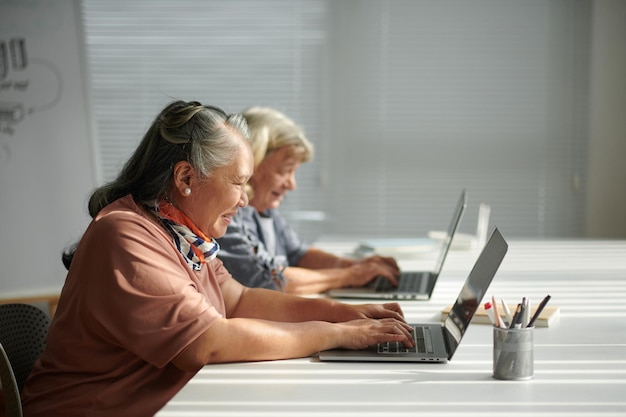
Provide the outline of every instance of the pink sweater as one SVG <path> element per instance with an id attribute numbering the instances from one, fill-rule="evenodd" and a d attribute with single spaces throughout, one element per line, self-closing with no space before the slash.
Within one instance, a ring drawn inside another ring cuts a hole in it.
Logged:
<path id="1" fill-rule="evenodd" d="M 170 236 L 142 209 L 137 206 L 129 195 L 105 207 L 87 229 L 79 244 L 64 286 L 56 313 L 49 330 L 46 348 L 26 383 L 23 398 L 24 416 L 152 416 L 170 400 L 194 374 L 183 372 L 170 363 L 184 348 L 210 327 L 217 318 L 226 314 L 220 284 L 231 277 L 218 259 L 209 262 L 198 272 L 192 271 L 176 249 Z"/>

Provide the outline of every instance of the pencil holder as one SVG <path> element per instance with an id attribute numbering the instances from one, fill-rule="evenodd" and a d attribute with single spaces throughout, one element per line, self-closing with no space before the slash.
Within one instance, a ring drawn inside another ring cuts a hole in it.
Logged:
<path id="1" fill-rule="evenodd" d="M 525 380 L 532 379 L 534 374 L 534 350 L 533 341 L 534 327 L 503 329 L 505 328 L 493 327 L 493 377 L 497 379 L 506 380 Z"/>

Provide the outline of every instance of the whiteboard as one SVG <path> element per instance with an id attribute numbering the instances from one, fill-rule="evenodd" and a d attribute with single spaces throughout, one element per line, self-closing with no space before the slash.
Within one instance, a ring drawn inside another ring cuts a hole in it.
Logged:
<path id="1" fill-rule="evenodd" d="M 79 239 L 89 220 L 86 207 L 88 197 L 95 184 L 94 177 L 91 130 L 87 105 L 83 66 L 82 40 L 78 2 L 71 0 L 50 1 L 34 0 L 20 2 L 0 0 L 0 297 L 26 296 L 60 292 L 66 272 L 61 261 L 61 253 L 65 247 Z"/>

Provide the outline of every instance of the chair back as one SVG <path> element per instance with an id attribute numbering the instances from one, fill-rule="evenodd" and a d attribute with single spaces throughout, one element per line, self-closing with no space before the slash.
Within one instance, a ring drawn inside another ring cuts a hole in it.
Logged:
<path id="1" fill-rule="evenodd" d="M 21 404 L 20 393 L 9 359 L 1 343 L 0 344 L 0 382 L 2 385 L 1 389 L 4 399 L 4 416 L 9 417 L 22 417 L 23 415 Z"/>
<path id="2" fill-rule="evenodd" d="M 50 320 L 47 314 L 37 307 L 29 304 L 13 303 L 9 304 L 0 304 L 0 341 L 13 370 L 18 389 L 21 392 L 27 377 L 30 373 L 36 360 L 43 351 Z"/>

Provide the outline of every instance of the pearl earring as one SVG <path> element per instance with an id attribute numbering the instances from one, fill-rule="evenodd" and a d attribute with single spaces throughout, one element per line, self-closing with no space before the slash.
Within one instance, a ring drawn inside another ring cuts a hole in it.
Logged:
<path id="1" fill-rule="evenodd" d="M 188 196 L 191 194 L 191 189 L 188 187 L 184 189 L 184 193 L 187 197 Z"/>

